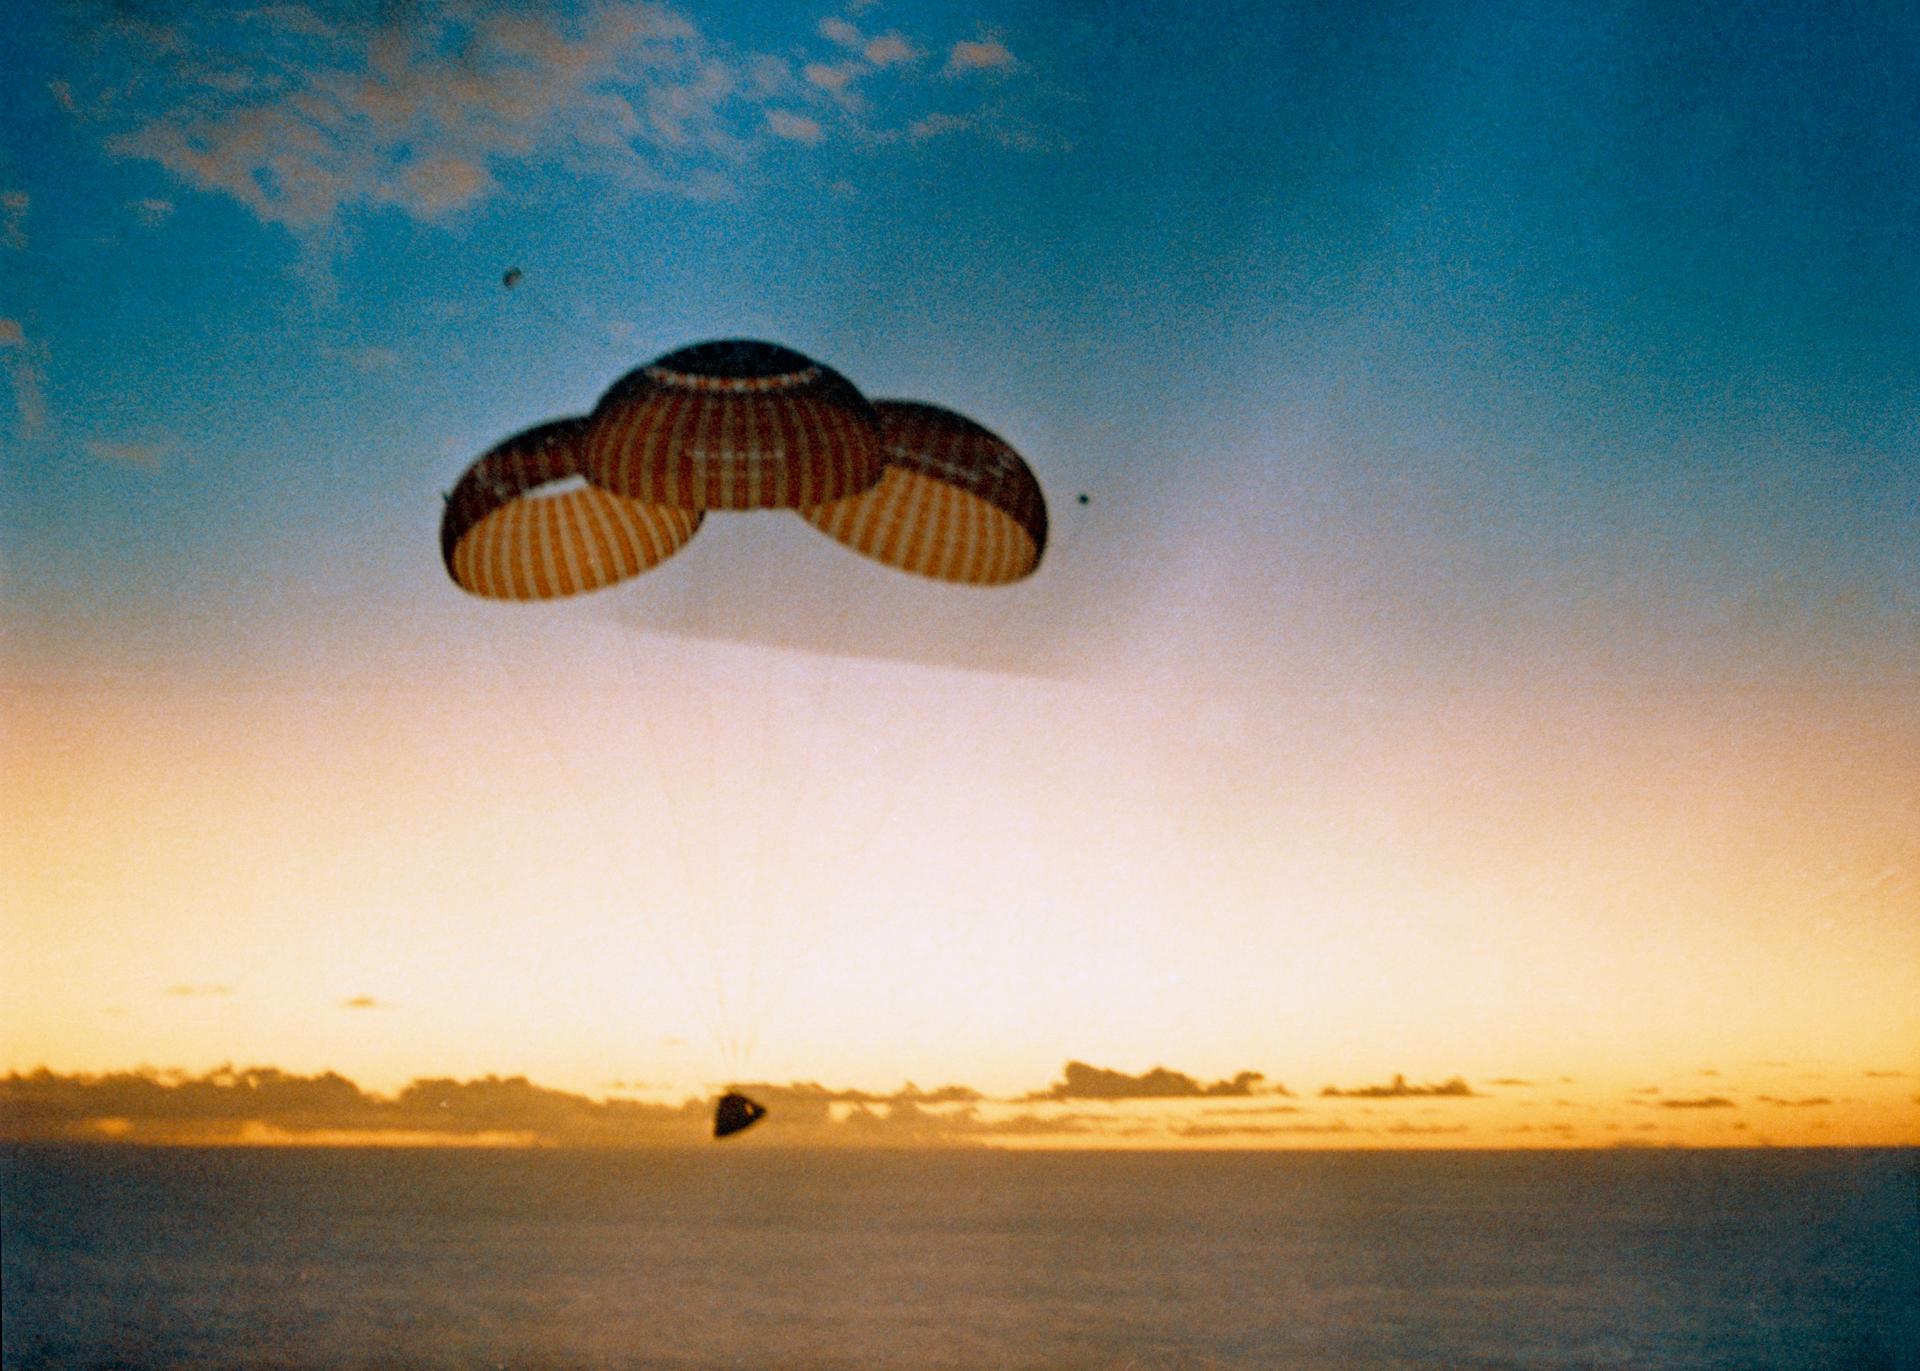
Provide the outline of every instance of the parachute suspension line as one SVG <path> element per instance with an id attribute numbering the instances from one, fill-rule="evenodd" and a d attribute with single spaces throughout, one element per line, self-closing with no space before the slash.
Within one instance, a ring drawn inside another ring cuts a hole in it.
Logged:
<path id="1" fill-rule="evenodd" d="M 521 716 L 534 715 L 538 720 L 536 730 L 554 768 L 579 802 L 581 812 L 589 816 L 589 824 L 602 830 L 598 843 L 590 833 L 587 842 L 603 875 L 616 889 L 624 882 L 615 858 L 632 840 L 622 838 L 604 808 L 604 797 L 598 799 L 554 737 L 554 726 L 540 709 L 525 704 L 538 693 L 528 687 L 523 673 L 511 663 L 495 634 L 487 634 L 486 639 L 499 671 L 499 678 L 510 681 L 521 705 Z M 663 948 L 667 969 L 690 1006 L 712 1032 L 718 1033 L 718 1025 L 693 991 L 684 967 L 661 932 L 649 909 L 639 906 L 650 944 Z"/>
<path id="2" fill-rule="evenodd" d="M 769 930 L 768 899 L 782 896 L 791 902 L 799 897 L 795 881 L 789 875 L 784 891 L 770 889 L 774 871 L 791 872 L 795 829 L 808 811 L 806 805 L 817 779 L 819 736 L 829 725 L 820 718 L 838 699 L 841 668 L 847 659 L 846 646 L 851 627 L 852 596 L 838 595 L 824 647 L 826 670 L 813 673 L 814 684 L 808 697 L 791 702 L 790 717 L 817 721 L 805 731 L 797 765 L 789 753 L 788 774 L 780 779 L 778 808 L 762 826 L 760 847 L 748 896 L 751 914 L 747 992 L 749 1010 L 743 1056 L 752 1058 L 771 1008 L 764 1000 L 790 983 L 800 956 L 798 947 L 783 947 L 781 962 L 788 969 L 775 986 L 762 988 L 762 954 Z M 768 694 L 764 718 L 771 733 L 774 700 Z M 787 927 L 804 926 L 808 921 L 788 917 Z M 822 934 L 816 930 L 812 942 L 816 946 Z M 774 657 L 768 656 L 769 680 Z"/>
<path id="3" fill-rule="evenodd" d="M 701 888 L 695 881 L 689 851 L 691 828 L 676 795 L 675 778 L 669 774 L 669 752 L 662 738 L 651 701 L 637 700 L 632 712 L 638 715 L 648 739 L 646 750 L 671 831 L 672 864 L 678 869 L 682 903 L 681 925 L 697 924 L 692 913 Z M 642 910 L 653 945 L 661 949 L 680 989 L 710 1039 L 724 1058 L 727 1027 L 725 996 L 717 982 L 704 990 L 696 990 L 691 977 L 682 968 L 671 937 L 660 931 L 650 912 Z M 636 688 L 645 677 L 637 639 L 642 632 L 637 615 L 619 614 L 616 627 L 628 661 L 628 679 Z"/>
<path id="4" fill-rule="evenodd" d="M 906 797 L 923 776 L 929 761 L 928 741 L 937 732 L 965 737 L 992 704 L 965 672 L 961 683 L 944 691 L 930 691 L 924 705 L 911 711 L 910 722 L 891 726 L 890 761 L 874 768 L 883 779 L 870 810 L 863 811 L 861 824 L 852 844 L 832 863 L 842 874 L 828 883 L 819 899 L 830 902 L 846 892 L 901 810 Z M 794 980 L 790 974 L 769 987 L 760 1017 L 770 1023 Z M 795 965 L 817 953 L 822 933 L 816 932 L 810 941 L 793 950 L 789 963 Z"/>
<path id="5" fill-rule="evenodd" d="M 1052 524 L 1048 534 L 1047 558 L 1057 562 L 1071 554 L 1082 541 L 1096 533 L 1101 523 L 1096 494 L 1086 491 L 1079 491 L 1061 512 L 1052 516 Z"/>
<path id="6" fill-rule="evenodd" d="M 757 1011 L 762 946 L 766 939 L 768 919 L 764 899 L 769 857 L 776 827 L 774 817 L 779 805 L 777 796 L 791 793 L 806 783 L 806 769 L 793 770 L 791 754 L 775 756 L 775 714 L 778 709 L 790 720 L 815 720 L 810 701 L 807 707 L 779 698 L 775 690 L 775 665 L 781 655 L 779 648 L 769 645 L 760 649 L 760 686 L 752 698 L 756 708 L 758 731 L 755 781 L 752 796 L 758 819 L 751 877 L 745 887 L 745 906 L 741 912 L 747 923 L 747 964 L 745 970 L 745 1013 L 740 1050 L 742 1068 L 750 1055 L 760 1027 L 753 1017 Z M 782 835 L 793 821 L 791 805 L 779 828 Z"/>
<path id="7" fill-rule="evenodd" d="M 684 722 L 663 727 L 652 699 L 635 698 L 633 712 L 640 716 L 648 755 L 666 813 L 682 899 L 677 924 L 697 965 L 682 981 L 684 991 L 699 1014 L 726 1084 L 731 1084 L 744 1059 L 740 997 L 732 985 L 738 974 L 739 934 L 729 930 L 742 918 L 739 876 L 725 867 L 726 853 L 695 847 L 695 835 L 721 833 L 740 818 L 725 807 L 727 782 L 738 782 L 738 769 L 728 765 L 723 741 L 738 738 L 724 723 L 739 712 L 721 703 L 730 692 L 739 697 L 738 681 L 729 672 L 731 645 L 705 637 L 668 633 L 663 651 L 648 652 L 646 623 L 636 597 L 620 616 L 629 677 L 639 697 L 641 686 L 684 712 Z M 690 582 L 683 611 L 694 625 L 712 622 L 714 597 L 711 578 L 698 576 Z M 667 657 L 685 663 L 662 672 L 657 664 Z"/>
<path id="8" fill-rule="evenodd" d="M 704 828 L 709 834 L 723 832 L 741 820 L 741 813 L 727 805 L 729 784 L 738 784 L 739 774 L 728 752 L 729 743 L 737 748 L 740 735 L 737 718 L 742 702 L 750 699 L 731 678 L 728 659 L 735 644 L 722 637 L 695 639 L 704 668 L 691 674 L 697 691 L 701 719 L 700 752 L 695 780 L 705 794 Z M 706 918 L 695 917 L 692 925 L 701 929 L 707 967 L 722 1029 L 717 1041 L 724 1071 L 730 1076 L 739 1074 L 742 1054 L 738 999 L 730 983 L 738 968 L 729 965 L 730 956 L 737 956 L 738 933 L 731 930 L 741 918 L 738 872 L 722 866 L 702 882 L 702 897 L 711 905 Z M 715 607 L 715 581 L 703 576 L 695 585 L 692 623 L 711 626 L 721 617 Z M 705 416 L 695 444 L 706 442 Z"/>
<path id="9" fill-rule="evenodd" d="M 524 282 L 524 274 L 517 266 L 507 270 L 500 279 L 500 288 L 517 301 L 525 301 L 525 307 L 535 311 L 550 324 L 568 334 L 576 340 L 603 352 L 624 358 L 626 352 L 607 338 L 598 336 L 575 319 L 569 319 L 550 304 L 545 295 L 537 286 L 530 289 Z"/>

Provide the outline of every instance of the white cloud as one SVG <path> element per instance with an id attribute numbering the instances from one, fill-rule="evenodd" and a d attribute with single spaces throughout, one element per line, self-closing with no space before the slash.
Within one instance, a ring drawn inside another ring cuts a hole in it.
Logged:
<path id="1" fill-rule="evenodd" d="M 920 50 L 897 33 L 883 33 L 866 46 L 863 53 L 867 60 L 877 67 L 892 67 L 904 62 L 910 62 L 920 56 Z"/>
<path id="2" fill-rule="evenodd" d="M 852 49 L 860 48 L 864 40 L 863 35 L 858 27 L 843 19 L 837 18 L 828 18 L 821 20 L 818 29 L 823 36 L 840 45 Z"/>
<path id="3" fill-rule="evenodd" d="M 907 127 L 906 136 L 910 141 L 921 142 L 947 134 L 962 131 L 972 126 L 972 119 L 958 116 L 936 113 L 915 121 Z"/>
<path id="4" fill-rule="evenodd" d="M 827 91 L 838 92 L 845 90 L 862 69 L 858 64 L 850 62 L 832 63 L 809 63 L 803 69 L 803 75 L 810 84 Z"/>
<path id="5" fill-rule="evenodd" d="M 156 197 L 146 197 L 133 202 L 133 207 L 145 224 L 149 226 L 157 226 L 165 222 L 174 214 L 176 208 L 172 200 Z"/>
<path id="6" fill-rule="evenodd" d="M 766 119 L 769 127 L 775 135 L 784 139 L 810 145 L 819 143 L 823 136 L 822 126 L 817 120 L 785 110 L 775 109 L 767 112 Z"/>
<path id="7" fill-rule="evenodd" d="M 839 128 L 874 145 L 913 141 L 866 127 L 871 112 L 896 131 L 926 118 L 913 81 L 892 83 L 878 112 L 855 87 L 872 72 L 916 62 L 924 52 L 902 31 L 870 35 L 846 17 L 821 20 L 812 55 L 741 51 L 710 38 L 677 9 L 644 0 L 583 0 L 578 6 L 528 7 L 519 0 L 409 0 L 405 4 L 334 6 L 270 0 L 250 7 L 101 5 L 104 18 L 47 90 L 115 155 L 157 163 L 191 188 L 236 199 L 264 222 L 287 228 L 325 259 L 352 237 L 352 215 L 385 210 L 432 222 L 462 213 L 497 195 L 525 168 L 591 179 L 625 191 L 714 199 L 731 194 L 740 170 L 776 142 L 818 144 Z M 997 38 L 951 47 L 949 73 L 1019 65 Z M 165 218 L 174 202 L 153 197 L 136 205 L 150 223 Z M 986 134 L 975 111 L 950 116 Z"/>
<path id="8" fill-rule="evenodd" d="M 947 69 L 950 73 L 1009 68 L 1016 64 L 1016 60 L 1008 48 L 996 38 L 977 41 L 965 41 L 954 44 L 950 50 Z"/>
<path id="9" fill-rule="evenodd" d="M 789 63 L 784 59 L 770 55 L 760 55 L 747 62 L 743 75 L 743 88 L 750 99 L 768 99 L 784 95 L 796 89 L 797 84 Z"/>
<path id="10" fill-rule="evenodd" d="M 392 193 L 395 200 L 427 217 L 436 217 L 468 205 L 493 190 L 497 184 L 484 165 L 474 160 L 457 156 L 439 155 L 416 161 L 398 173 Z"/>
<path id="11" fill-rule="evenodd" d="M 573 19 L 492 2 L 460 6 L 422 1 L 376 22 L 343 20 L 331 28 L 301 6 L 280 5 L 243 12 L 244 23 L 214 11 L 163 31 L 122 24 L 124 35 L 156 45 L 155 75 L 146 85 L 164 98 L 137 118 L 122 116 L 125 92 L 100 91 L 87 111 L 118 126 L 106 145 L 116 155 L 155 161 L 198 189 L 227 194 L 265 220 L 302 231 L 318 230 L 349 209 L 390 206 L 424 219 L 442 218 L 479 202 L 496 191 L 498 167 L 551 154 L 663 190 L 700 182 L 703 168 L 683 168 L 681 159 L 727 155 L 726 110 L 737 80 L 686 21 L 661 5 L 599 3 Z"/>

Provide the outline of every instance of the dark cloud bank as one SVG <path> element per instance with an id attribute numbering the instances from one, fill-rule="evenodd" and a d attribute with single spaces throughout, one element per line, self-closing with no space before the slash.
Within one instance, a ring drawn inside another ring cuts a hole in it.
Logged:
<path id="1" fill-rule="evenodd" d="M 113 1139 L 134 1142 L 348 1141 L 358 1137 L 616 1147 L 671 1145 L 699 1141 L 710 1127 L 711 1103 L 702 1099 L 676 1104 L 593 1098 L 535 1085 L 524 1078 L 419 1079 L 390 1097 L 369 1093 L 336 1072 L 304 1077 L 270 1068 L 221 1069 L 199 1076 L 148 1071 L 72 1077 L 43 1070 L 0 1078 L 0 1135 L 11 1140 Z M 960 1086 L 925 1092 L 911 1086 L 891 1096 L 806 1085 L 749 1084 L 745 1088 L 777 1112 L 783 1140 L 792 1144 L 965 1142 L 991 1136 L 1000 1126 L 977 1119 L 977 1093 Z M 1054 1131 L 1075 1132 L 1073 1121 L 1059 1121 Z"/>
<path id="2" fill-rule="evenodd" d="M 1277 1083 L 1267 1085 L 1261 1072 L 1243 1071 L 1230 1079 L 1203 1084 L 1184 1073 L 1157 1066 L 1144 1073 L 1133 1075 L 1069 1060 L 1060 1079 L 1046 1090 L 1023 1097 L 1027 1101 L 1178 1099 L 1187 1098 L 1249 1097 L 1255 1094 L 1287 1095 L 1291 1093 Z"/>
<path id="3" fill-rule="evenodd" d="M 1320 1092 L 1323 1097 L 1370 1099 L 1433 1098 L 1461 1098 L 1474 1097 L 1475 1093 L 1463 1078 L 1456 1076 L 1444 1082 L 1424 1085 L 1409 1084 L 1402 1075 L 1396 1075 L 1390 1084 L 1342 1088 L 1329 1085 Z"/>
<path id="4" fill-rule="evenodd" d="M 369 1092 L 335 1072 L 304 1076 L 265 1067 L 223 1068 L 201 1075 L 154 1070 L 71 1076 L 43 1070 L 0 1078 L 0 1138 L 12 1141 L 116 1141 L 136 1143 L 472 1143 L 585 1147 L 646 1147 L 696 1144 L 709 1135 L 711 1100 L 670 1103 L 591 1097 L 538 1086 L 523 1077 L 419 1078 L 390 1096 Z M 1286 1117 L 1303 1112 L 1285 1087 L 1249 1070 L 1211 1083 L 1160 1066 L 1136 1075 L 1071 1061 L 1047 1090 L 995 1101 L 961 1084 L 925 1090 L 910 1084 L 890 1094 L 816 1084 L 747 1082 L 739 1087 L 769 1106 L 777 1123 L 744 1137 L 743 1145 L 835 1146 L 968 1146 L 1015 1138 L 1138 1138 L 1255 1140 L 1356 1131 L 1339 1117 Z M 1323 1091 L 1324 1095 L 1369 1099 L 1471 1095 L 1463 1081 L 1411 1086 L 1397 1076 L 1392 1085 Z M 1108 1106 L 1128 1102 L 1220 1101 L 1205 1117 L 1136 1118 Z M 1076 1112 L 1057 1107 L 1070 1102 L 1088 1106 Z"/>
<path id="5" fill-rule="evenodd" d="M 710 1128 L 711 1101 L 697 1099 L 674 1104 L 585 1096 L 539 1086 L 523 1078 L 418 1079 L 390 1097 L 371 1093 L 337 1073 L 303 1076 L 265 1067 L 225 1068 L 200 1075 L 149 1070 L 78 1076 L 39 1071 L 0 1078 L 0 1138 L 16 1141 L 97 1140 L 162 1143 L 401 1141 L 487 1142 L 590 1147 L 667 1146 L 699 1142 Z M 956 1084 L 925 1091 L 911 1084 L 889 1094 L 804 1083 L 748 1082 L 739 1087 L 769 1106 L 780 1126 L 750 1137 L 790 1145 L 967 1145 L 1020 1136 L 1129 1135 L 1106 1115 L 1034 1109 L 996 1118 L 983 1118 L 981 1093 Z M 1261 1077 L 1252 1071 L 1208 1086 L 1159 1067 L 1137 1078 L 1073 1062 L 1053 1089 L 1013 1102 L 1037 1105 L 1072 1099 L 1108 1100 L 1239 1097 L 1253 1094 Z"/>

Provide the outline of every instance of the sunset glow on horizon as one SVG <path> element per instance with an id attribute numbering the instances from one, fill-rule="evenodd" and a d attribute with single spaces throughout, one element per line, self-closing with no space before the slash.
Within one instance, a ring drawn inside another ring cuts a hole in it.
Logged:
<path id="1" fill-rule="evenodd" d="M 767 25 L 745 9 L 586 4 L 327 20 L 299 7 L 169 22 L 103 7 L 0 17 L 21 67 L 0 116 L 0 998 L 0 1133 L 253 1144 L 653 1145 L 699 1123 L 674 1111 L 733 1081 L 796 1090 L 751 1143 L 1148 1147 L 1914 1146 L 1920 1137 L 1920 278 L 1908 195 L 1920 134 L 1885 126 L 1915 22 L 1892 7 L 1784 39 L 1762 15 L 1661 32 L 1475 6 L 1455 18 L 1116 14 L 1116 33 L 1037 5 L 860 7 Z M 540 420 L 583 412 L 626 370 L 703 337 L 789 342 L 879 396 L 952 405 L 1018 448 L 1048 494 L 1052 545 L 1030 581 L 985 591 L 879 568 L 785 513 L 714 514 L 683 552 L 629 584 L 561 603 L 504 606 L 463 595 L 440 562 L 441 495 L 492 442 Z M 330 1099 L 238 1113 L 232 1068 L 347 1078 Z M 419 1080 L 475 1083 L 467 1122 L 436 1131 Z M 201 1115 L 167 1092 L 226 1068 Z M 472 123 L 432 104 L 458 66 Z M 1064 1062 L 1101 1069 L 1087 1095 L 1058 1084 Z M 1127 1095 L 1157 1067 L 1194 1091 Z M 1698 89 L 1683 101 L 1662 74 L 1684 60 Z"/>

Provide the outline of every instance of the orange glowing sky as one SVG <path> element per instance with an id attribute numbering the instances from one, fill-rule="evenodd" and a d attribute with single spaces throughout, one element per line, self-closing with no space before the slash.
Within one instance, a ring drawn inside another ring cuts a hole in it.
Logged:
<path id="1" fill-rule="evenodd" d="M 1129 41 L 1018 7 L 973 27 L 907 3 L 877 58 L 839 52 L 853 26 L 688 7 L 681 37 L 731 84 L 693 84 L 650 48 L 546 74 L 569 100 L 511 100 L 534 60 L 476 18 L 461 58 L 504 122 L 453 147 L 349 118 L 272 147 L 306 86 L 426 99 L 452 40 L 429 6 L 272 48 L 274 79 L 221 95 L 189 79 L 194 53 L 241 64 L 275 19 L 185 18 L 150 78 L 126 24 L 13 17 L 28 70 L 1 95 L 0 440 L 0 1070 L 83 1073 L 266 1064 L 391 1093 L 418 1076 L 522 1075 L 560 1091 L 673 1099 L 737 1079 L 869 1088 L 965 1083 L 1018 1115 L 1066 1061 L 1285 1082 L 1294 1101 L 1121 1105 L 1090 1134 L 1008 1127 L 997 1142 L 1340 1146 L 1920 1141 L 1920 330 L 1911 213 L 1905 88 L 1848 48 L 1806 69 L 1863 72 L 1845 86 L 1743 59 L 1772 41 L 1735 18 L 1677 106 L 1644 35 L 1442 27 L 1415 44 L 1367 19 L 1303 19 L 1226 44 L 1138 13 Z M 777 337 L 842 370 L 867 392 L 958 406 L 1024 452 L 1049 494 L 1054 540 L 1036 577 L 1002 592 L 957 592 L 877 569 L 784 516 L 719 517 L 659 572 L 576 604 L 508 608 L 463 597 L 438 561 L 439 493 L 507 431 L 586 408 L 623 370 L 699 337 Z M 593 125 L 613 89 L 668 102 L 684 138 Z M 1475 1084 L 1467 1101 L 1321 1097 L 1395 1077 Z M 846 85 L 830 92 L 802 74 L 838 53 Z M 191 124 L 205 145 L 183 159 L 165 132 Z"/>

